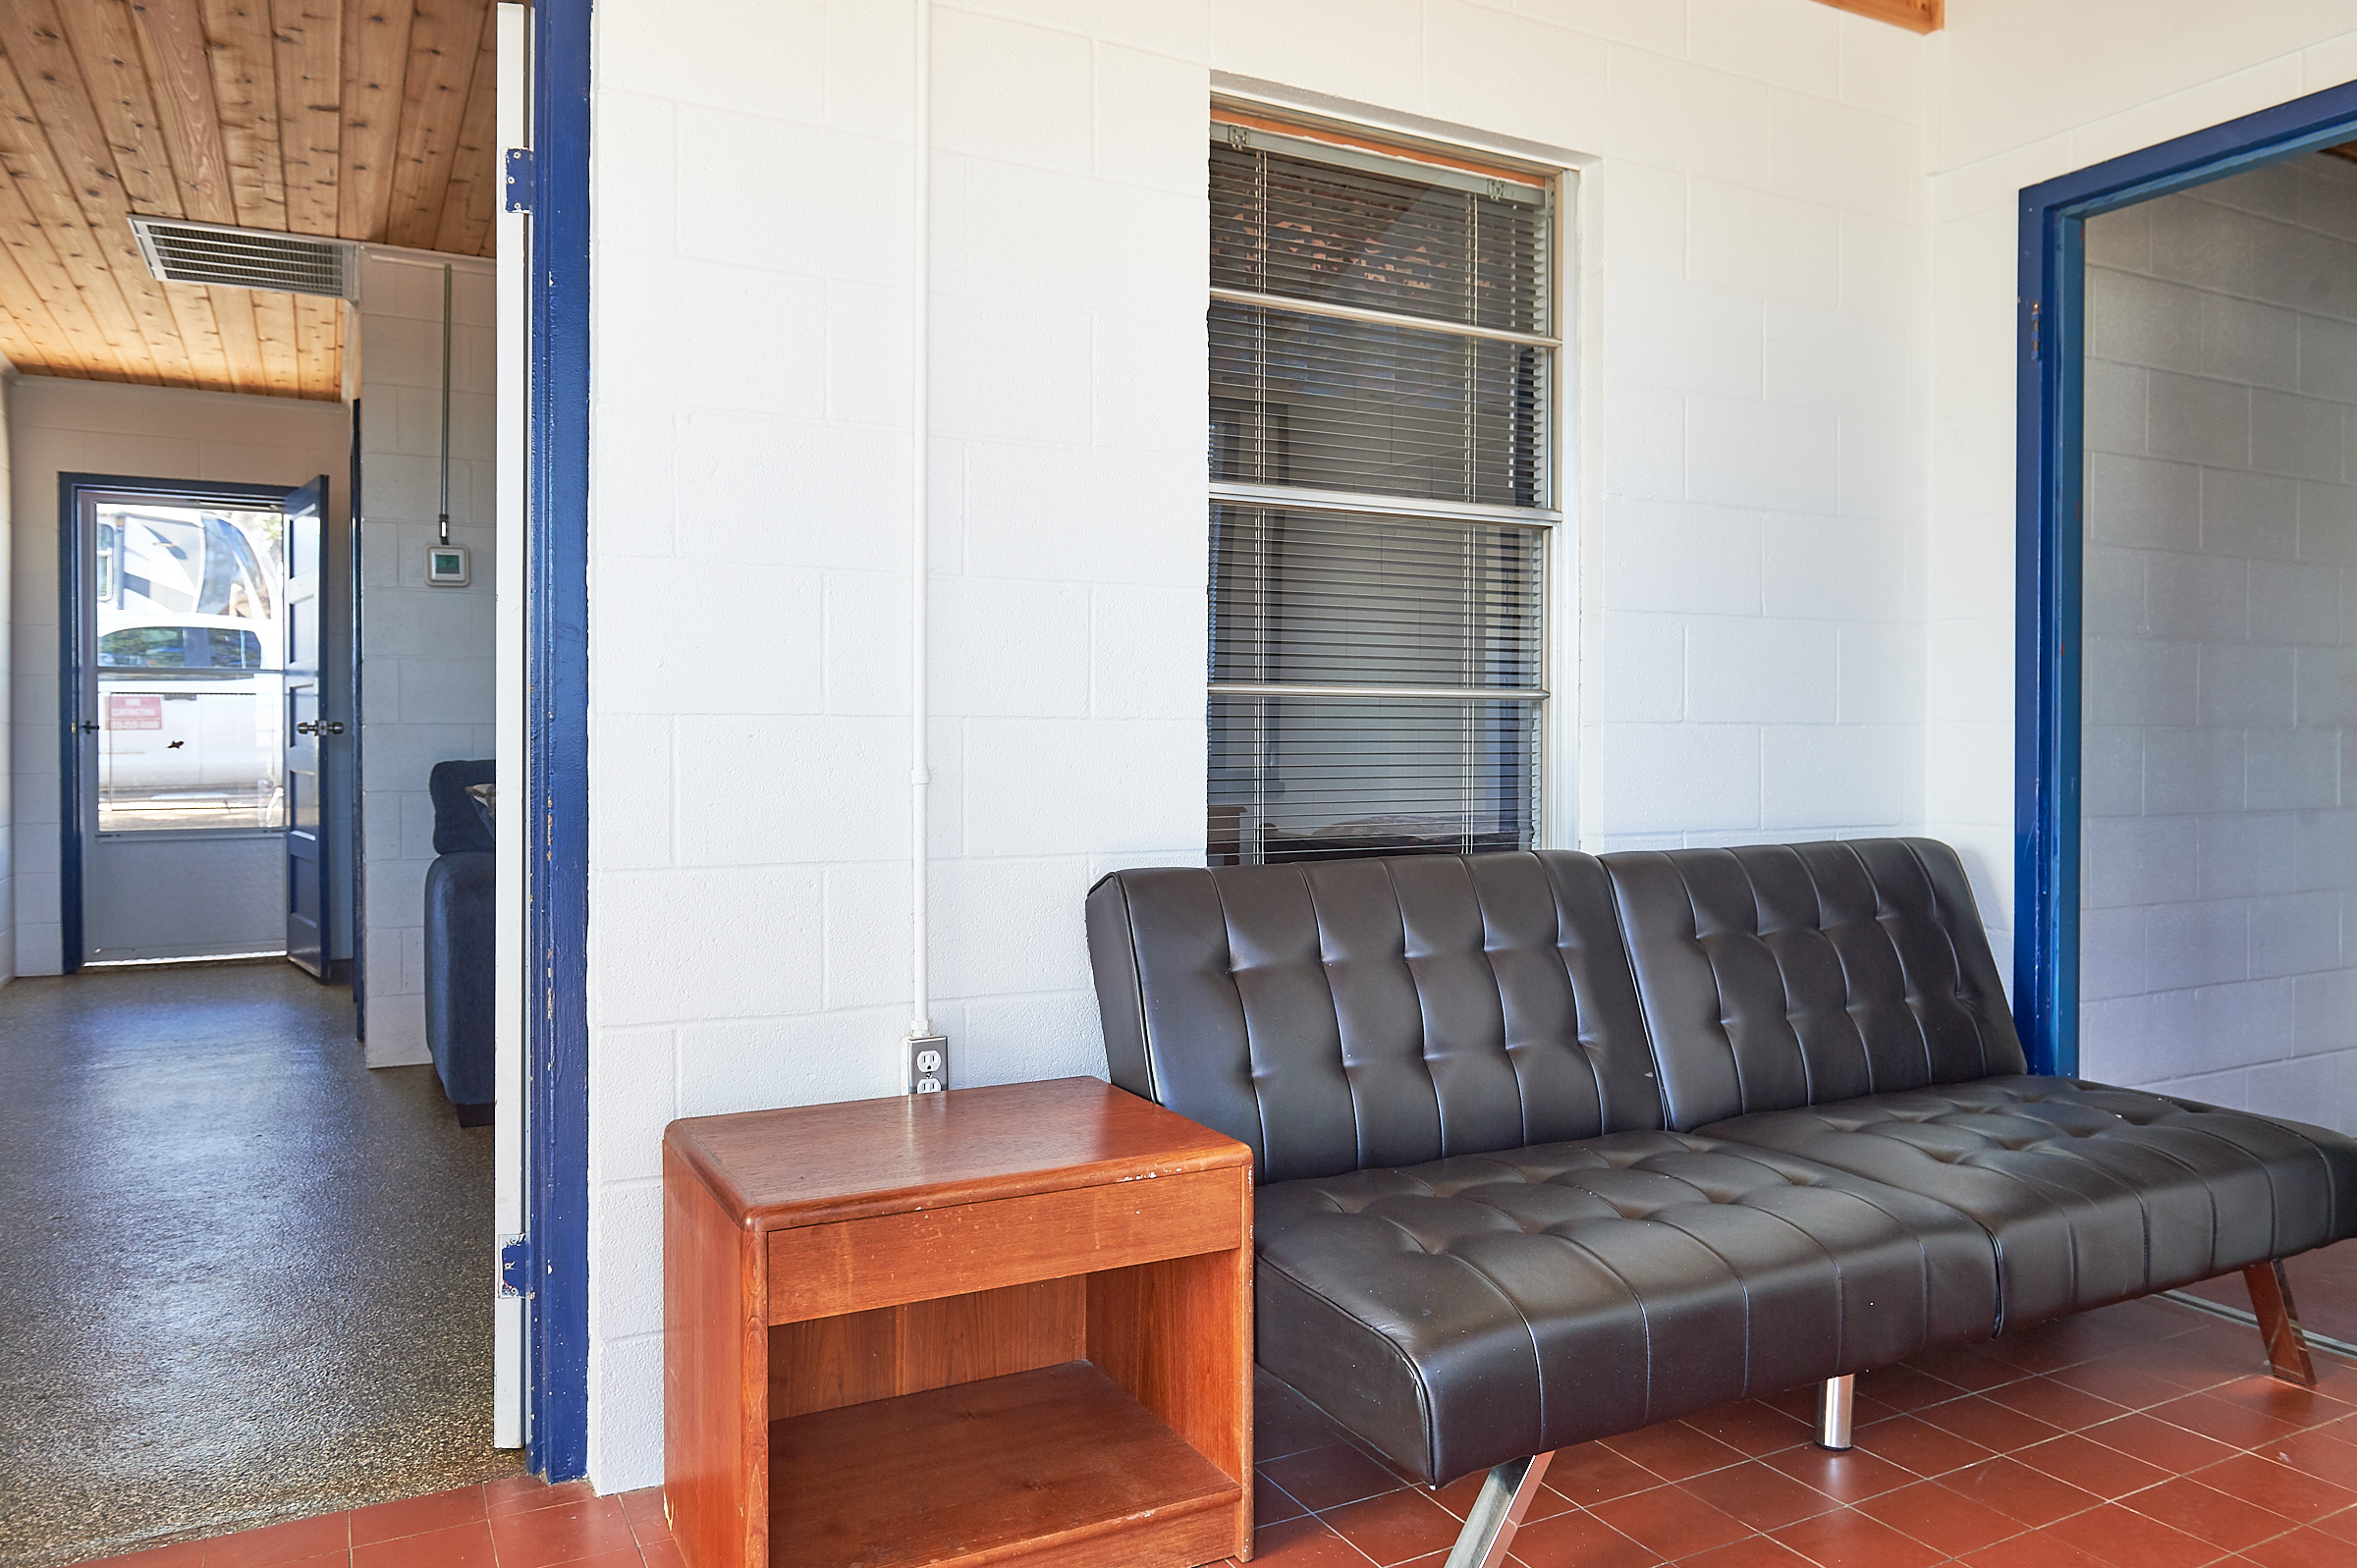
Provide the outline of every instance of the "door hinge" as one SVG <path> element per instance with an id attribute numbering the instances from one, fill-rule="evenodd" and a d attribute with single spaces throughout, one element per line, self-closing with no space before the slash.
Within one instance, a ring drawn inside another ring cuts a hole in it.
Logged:
<path id="1" fill-rule="evenodd" d="M 520 1235 L 503 1238 L 499 1258 L 499 1292 L 502 1297 L 530 1297 L 532 1257 L 529 1237 Z"/>
<path id="2" fill-rule="evenodd" d="M 2032 360 L 2042 360 L 2042 301 L 2033 301 L 2030 306 L 2029 333 L 2029 354 Z"/>
<path id="3" fill-rule="evenodd" d="M 528 148 L 510 148 L 505 151 L 504 206 L 508 212 L 527 212 L 531 210 L 531 185 L 534 167 L 532 150 Z"/>

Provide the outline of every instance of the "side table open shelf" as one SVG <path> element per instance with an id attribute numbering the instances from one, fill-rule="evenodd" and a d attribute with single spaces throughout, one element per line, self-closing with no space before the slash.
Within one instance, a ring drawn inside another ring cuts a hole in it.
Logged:
<path id="1" fill-rule="evenodd" d="M 1179 1568 L 1250 1552 L 1250 1152 L 1240 1145 L 1090 1078 L 677 1121 L 665 1139 L 666 1504 L 690 1568 L 895 1568 L 990 1562 L 1053 1568 L 1112 1563 Z"/>

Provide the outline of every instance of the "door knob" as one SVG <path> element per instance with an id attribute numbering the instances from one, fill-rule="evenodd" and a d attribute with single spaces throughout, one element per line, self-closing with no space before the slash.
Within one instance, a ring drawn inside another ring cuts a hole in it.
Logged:
<path id="1" fill-rule="evenodd" d="M 321 721 L 319 722 L 299 722 L 295 728 L 299 733 L 309 734 L 342 734 L 346 729 L 341 721 Z"/>

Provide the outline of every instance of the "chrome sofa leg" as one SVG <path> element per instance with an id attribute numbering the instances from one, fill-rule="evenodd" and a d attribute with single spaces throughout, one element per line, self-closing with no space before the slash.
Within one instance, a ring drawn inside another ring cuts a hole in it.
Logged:
<path id="1" fill-rule="evenodd" d="M 2317 1379 L 2282 1263 L 2279 1259 L 2249 1266 L 2242 1271 L 2265 1343 L 2273 1377 L 2304 1387 L 2315 1387 Z"/>
<path id="2" fill-rule="evenodd" d="M 1551 1451 L 1494 1466 L 1489 1472 L 1444 1568 L 1500 1568 L 1506 1561 L 1512 1539 L 1541 1487 L 1541 1482 L 1553 1456 Z"/>
<path id="3" fill-rule="evenodd" d="M 1821 1387 L 1815 1444 L 1822 1448 L 1835 1451 L 1846 1451 L 1852 1447 L 1852 1420 L 1854 1389 L 1854 1374 L 1826 1379 Z"/>

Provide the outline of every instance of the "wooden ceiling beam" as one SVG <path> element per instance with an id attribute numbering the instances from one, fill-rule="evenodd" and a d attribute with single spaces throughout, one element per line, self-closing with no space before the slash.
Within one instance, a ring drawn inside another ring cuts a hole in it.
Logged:
<path id="1" fill-rule="evenodd" d="M 411 6 L 389 0 L 345 0 L 342 32 L 343 126 L 340 144 L 339 232 L 346 239 L 384 243 L 389 220 L 403 98 L 403 80 L 410 59 Z"/>
<path id="2" fill-rule="evenodd" d="M 0 0 L 0 346 L 27 371 L 325 399 L 341 397 L 348 314 L 341 300 L 160 282 L 149 274 L 127 219 L 133 214 L 480 254 L 492 250 L 496 203 L 496 9 L 489 0 Z"/>
<path id="3" fill-rule="evenodd" d="M 421 248 L 433 247 L 457 151 L 483 28 L 484 0 L 415 0 L 404 87 L 386 237 L 389 243 Z"/>
<path id="4" fill-rule="evenodd" d="M 153 361 L 159 381 L 165 385 L 197 386 L 200 379 L 180 333 L 178 322 L 164 294 L 164 286 L 146 271 L 134 243 L 129 266 L 116 257 L 110 270 Z"/>
<path id="5" fill-rule="evenodd" d="M 112 192 L 84 190 L 95 179 L 83 157 L 75 161 L 83 178 L 78 182 L 59 158 L 58 143 L 74 146 L 76 131 L 87 128 L 94 115 L 74 78 L 78 108 L 70 104 L 66 86 L 53 78 L 63 34 L 35 38 L 45 19 L 10 4 L 0 7 L 0 115 L 9 130 L 1 161 L 31 224 L 44 236 L 61 273 L 44 300 L 70 333 L 78 316 L 86 319 L 95 344 L 82 347 L 85 363 L 116 364 L 126 379 L 160 382 L 150 350 L 106 259 L 103 238 L 92 232 L 89 209 L 108 215 L 118 199 Z M 25 81 L 36 81 L 52 115 L 69 122 L 54 137 Z"/>
<path id="6" fill-rule="evenodd" d="M 51 363 L 79 365 L 85 356 L 74 351 L 74 337 L 50 309 L 45 293 L 28 276 L 27 250 L 37 247 L 52 268 L 58 265 L 44 239 L 35 234 L 27 238 L 20 217 L 21 202 L 0 200 L 0 252 L 6 257 L 0 264 L 0 293 L 5 295 L 4 307 L 25 346 L 8 350 L 12 363 L 31 372 Z M 12 199 L 16 195 L 12 188 L 5 194 Z"/>
<path id="7" fill-rule="evenodd" d="M 122 193 L 131 212 L 167 216 L 182 216 L 182 204 L 139 50 L 137 27 L 128 0 L 73 0 L 55 9 L 74 60 L 78 64 Z"/>
<path id="8" fill-rule="evenodd" d="M 253 302 L 255 296 L 249 291 L 213 286 L 201 286 L 210 304 L 227 363 L 230 390 L 266 396 L 270 389 Z"/>
<path id="9" fill-rule="evenodd" d="M 165 284 L 160 286 L 176 322 L 200 385 L 215 390 L 234 390 L 235 379 L 223 336 L 212 305 L 212 291 L 197 284 Z"/>
<path id="10" fill-rule="evenodd" d="M 242 226 L 284 233 L 288 228 L 283 160 L 279 138 L 275 53 L 265 0 L 200 0 L 216 106 L 229 168 L 233 203 Z"/>
<path id="11" fill-rule="evenodd" d="M 345 305 L 341 300 L 312 296 L 295 296 L 294 300 L 297 337 L 297 369 L 300 396 L 309 399 L 340 400 L 342 396 L 342 356 Z"/>
<path id="12" fill-rule="evenodd" d="M 123 148 L 113 131 L 121 131 L 135 157 L 146 146 L 160 151 L 143 74 L 137 69 L 137 43 L 124 11 L 112 9 L 119 31 L 109 34 L 106 4 L 58 4 L 56 0 L 0 0 L 0 35 L 20 43 L 19 76 L 73 189 L 88 244 L 102 263 L 108 279 L 84 279 L 102 327 L 106 326 L 105 289 L 110 282 L 148 363 L 127 355 L 123 368 L 137 380 L 150 368 L 158 384 L 195 386 L 197 377 L 160 286 L 150 275 L 126 219 L 130 210 L 149 210 L 121 173 Z M 137 165 L 141 196 L 168 204 L 175 200 L 166 159 L 159 174 L 152 161 Z M 89 45 L 79 52 L 71 46 L 76 25 L 90 32 Z M 112 107 L 102 100 L 101 85 L 118 99 Z M 92 113 L 77 113 L 78 103 L 86 103 Z"/>
<path id="13" fill-rule="evenodd" d="M 14 366 L 36 371 L 48 356 L 58 336 L 55 323 L 22 273 L 13 250 L 0 243 L 0 350 Z"/>
<path id="14" fill-rule="evenodd" d="M 259 367 L 265 390 L 274 396 L 293 397 L 300 395 L 299 343 L 294 294 L 266 291 L 248 291 L 255 325 Z"/>
<path id="15" fill-rule="evenodd" d="M 121 206 L 125 194 L 86 80 L 68 43 L 64 27 L 51 0 L 0 0 L 0 46 L 12 61 L 23 96 L 51 150 L 51 164 L 80 206 L 108 210 Z"/>
<path id="16" fill-rule="evenodd" d="M 1819 0 L 1834 8 L 1922 33 L 1941 30 L 1945 22 L 1945 0 Z"/>
<path id="17" fill-rule="evenodd" d="M 180 195 L 181 216 L 194 221 L 228 224 L 236 222 L 226 154 L 213 96 L 212 76 L 204 60 L 205 36 L 195 0 L 135 0 L 134 10 L 140 55 Z"/>
<path id="18" fill-rule="evenodd" d="M 0 170 L 8 177 L 0 180 L 0 233 L 6 234 L 6 245 L 28 290 L 53 327 L 39 364 L 22 367 L 29 369 L 51 366 L 92 366 L 112 362 L 114 353 L 98 325 L 68 263 L 53 245 L 48 228 L 25 198 L 26 184 L 18 178 L 17 160 L 0 153 Z"/>
<path id="19" fill-rule="evenodd" d="M 484 4 L 479 47 L 459 131 L 456 155 L 439 205 L 440 218 L 431 243 L 433 248 L 458 254 L 486 255 L 491 254 L 502 175 L 496 142 L 497 50 L 497 4 Z"/>
<path id="20" fill-rule="evenodd" d="M 0 0 L 0 34 L 15 54 L 19 78 L 74 194 L 88 243 L 100 258 L 137 341 L 146 350 L 147 367 L 129 361 L 123 367 L 137 379 L 146 367 L 162 385 L 194 385 L 194 373 L 160 287 L 149 274 L 128 223 L 127 212 L 165 208 L 159 215 L 172 215 L 177 199 L 161 145 L 128 13 L 113 0 Z M 102 324 L 106 313 L 101 293 L 94 295 Z M 85 281 L 93 292 L 106 287 L 94 278 Z"/>
<path id="21" fill-rule="evenodd" d="M 342 34 L 343 10 L 339 0 L 271 0 L 271 30 L 274 39 L 279 130 L 288 228 L 296 233 L 327 237 L 337 236 L 340 172 Z"/>

